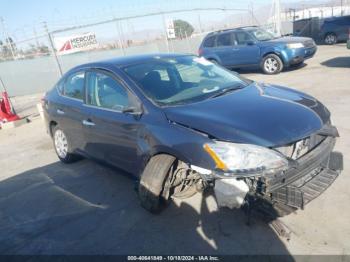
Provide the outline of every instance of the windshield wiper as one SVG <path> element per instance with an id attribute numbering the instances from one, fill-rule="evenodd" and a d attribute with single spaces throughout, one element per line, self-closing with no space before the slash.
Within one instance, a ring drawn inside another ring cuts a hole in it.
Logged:
<path id="1" fill-rule="evenodd" d="M 208 98 L 215 98 L 226 94 L 234 91 L 240 89 L 244 88 L 244 85 L 235 85 L 237 86 L 233 86 L 228 88 L 223 89 L 211 96 Z"/>

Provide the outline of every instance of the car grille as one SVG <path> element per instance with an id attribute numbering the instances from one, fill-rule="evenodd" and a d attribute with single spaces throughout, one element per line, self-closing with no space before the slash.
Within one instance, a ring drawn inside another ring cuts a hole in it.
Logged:
<path id="1" fill-rule="evenodd" d="M 335 138 L 331 137 L 326 137 L 317 145 L 311 150 L 296 160 L 296 167 L 291 167 L 286 171 L 275 174 L 266 175 L 264 179 L 264 183 L 266 188 L 266 193 L 274 191 L 282 187 L 288 186 L 303 177 L 307 178 L 306 177 L 315 170 L 320 167 L 326 167 L 328 164 L 330 155 L 335 143 Z"/>
<path id="2" fill-rule="evenodd" d="M 285 146 L 276 148 L 275 149 L 287 157 L 292 159 L 295 160 L 301 157 L 310 151 L 322 142 L 326 137 L 321 135 L 314 134 L 309 137 L 306 138 L 296 142 L 290 145 Z"/>

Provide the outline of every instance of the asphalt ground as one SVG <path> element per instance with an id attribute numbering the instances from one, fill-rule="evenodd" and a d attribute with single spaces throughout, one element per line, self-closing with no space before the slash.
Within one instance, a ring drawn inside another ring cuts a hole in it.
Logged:
<path id="1" fill-rule="evenodd" d="M 182 201 L 176 200 L 161 215 L 152 215 L 140 207 L 135 190 L 135 180 L 120 171 L 105 167 L 89 160 L 84 160 L 67 166 L 59 162 L 53 149 L 50 137 L 46 134 L 42 120 L 37 116 L 35 106 L 42 94 L 13 98 L 14 104 L 20 114 L 31 118 L 32 122 L 11 130 L 0 130 L 0 254 L 179 254 L 278 254 L 307 255 L 314 254 L 343 255 L 350 254 L 350 193 L 349 189 L 350 181 L 347 165 L 350 157 L 350 52 L 343 44 L 333 46 L 320 46 L 315 57 L 309 60 L 300 68 L 289 69 L 278 75 L 268 76 L 256 71 L 241 70 L 240 73 L 246 77 L 257 81 L 288 86 L 308 93 L 316 97 L 328 107 L 332 114 L 332 123 L 337 126 L 341 137 L 337 141 L 336 150 L 343 153 L 345 169 L 336 181 L 319 197 L 306 206 L 305 210 L 299 210 L 281 219 L 292 232 L 290 240 L 279 236 L 266 222 L 254 218 L 250 225 L 246 225 L 247 218 L 241 210 L 218 209 L 213 195 L 196 194 L 193 198 Z"/>

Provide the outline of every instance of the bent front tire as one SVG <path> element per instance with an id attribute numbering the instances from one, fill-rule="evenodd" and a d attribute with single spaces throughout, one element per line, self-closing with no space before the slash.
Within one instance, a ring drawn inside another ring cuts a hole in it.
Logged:
<path id="1" fill-rule="evenodd" d="M 202 192 L 205 186 L 200 175 L 196 172 L 190 169 L 190 167 L 185 163 L 170 155 L 164 154 L 160 154 L 151 158 L 143 172 L 143 173 L 140 179 L 139 190 L 139 196 L 141 204 L 145 209 L 153 213 L 158 213 L 164 209 L 170 202 L 171 198 L 183 199 L 191 197 L 198 192 Z"/>
<path id="2" fill-rule="evenodd" d="M 269 75 L 281 73 L 280 72 L 283 70 L 283 63 L 279 56 L 278 56 L 274 54 L 269 54 L 265 56 L 262 62 L 261 68 L 265 74 L 271 74 Z"/>
<path id="3" fill-rule="evenodd" d="M 166 207 L 168 203 L 168 199 L 165 199 L 162 195 L 164 188 L 165 183 L 169 172 L 175 160 L 175 157 L 168 155 L 164 154 L 160 154 L 151 158 L 144 170 L 141 176 L 138 191 L 141 206 L 152 213 L 158 213 Z"/>
<path id="4" fill-rule="evenodd" d="M 76 154 L 71 153 L 71 149 L 68 138 L 67 137 L 64 131 L 57 125 L 53 128 L 52 135 L 53 133 L 53 142 L 55 150 L 55 151 L 60 161 L 67 164 L 70 163 L 74 162 L 80 159 L 79 156 L 75 155 Z"/>

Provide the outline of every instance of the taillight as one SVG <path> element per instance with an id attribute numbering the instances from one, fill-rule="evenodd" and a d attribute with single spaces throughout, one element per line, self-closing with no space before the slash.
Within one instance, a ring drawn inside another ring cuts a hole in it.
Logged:
<path id="1" fill-rule="evenodd" d="M 202 56 L 203 52 L 203 49 L 201 48 L 199 48 L 198 53 L 199 56 Z"/>

